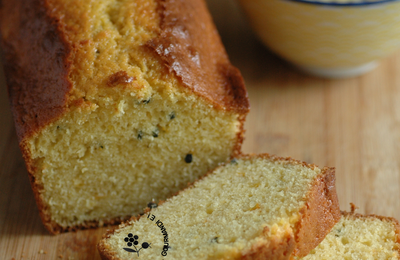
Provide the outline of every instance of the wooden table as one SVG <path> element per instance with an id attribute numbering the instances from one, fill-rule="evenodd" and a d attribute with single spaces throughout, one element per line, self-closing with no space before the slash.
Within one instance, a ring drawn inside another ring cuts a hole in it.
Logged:
<path id="1" fill-rule="evenodd" d="M 255 38 L 231 0 L 210 0 L 209 4 L 233 64 L 241 70 L 246 81 L 252 108 L 246 123 L 246 139 L 242 150 L 247 153 L 259 153 L 266 152 L 283 156 L 288 156 L 321 166 L 336 166 L 337 190 L 342 210 L 349 210 L 349 203 L 353 201 L 359 208 L 358 213 L 377 214 L 400 218 L 400 52 L 384 60 L 376 70 L 357 78 L 338 80 L 320 79 L 303 74 L 265 49 Z M 4 84 L 4 76 L 1 74 L 0 106 L 0 259 L 100 259 L 95 246 L 106 228 L 69 233 L 56 236 L 50 236 L 42 226 L 30 186 L 26 170 L 18 147 Z"/>

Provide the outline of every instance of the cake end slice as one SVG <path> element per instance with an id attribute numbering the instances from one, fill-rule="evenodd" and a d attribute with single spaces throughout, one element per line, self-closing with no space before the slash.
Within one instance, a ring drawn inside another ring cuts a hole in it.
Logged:
<path id="1" fill-rule="evenodd" d="M 400 226 L 398 221 L 393 218 L 374 215 L 366 215 L 356 214 L 353 209 L 351 213 L 343 212 L 340 220 L 322 242 L 305 257 L 304 260 L 335 259 L 400 259 Z"/>

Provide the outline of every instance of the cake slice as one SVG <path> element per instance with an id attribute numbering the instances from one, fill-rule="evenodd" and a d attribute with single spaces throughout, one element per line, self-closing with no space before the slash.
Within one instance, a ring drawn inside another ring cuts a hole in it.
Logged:
<path id="1" fill-rule="evenodd" d="M 340 213 L 336 194 L 334 168 L 319 169 L 316 165 L 311 165 L 288 158 L 281 158 L 265 155 L 243 156 L 217 168 L 206 176 L 157 207 L 150 205 L 153 209 L 138 218 L 134 218 L 104 235 L 98 246 L 99 251 L 103 259 L 129 259 L 139 256 L 144 259 L 286 259 L 305 256 L 321 242 L 340 218 Z"/>
<path id="2" fill-rule="evenodd" d="M 400 259 L 400 227 L 398 222 L 395 218 L 384 217 L 373 215 L 364 216 L 359 214 L 343 212 L 340 220 L 322 242 L 306 256 L 302 260 L 327 260 L 354 259 L 389 260 Z"/>
<path id="3" fill-rule="evenodd" d="M 50 232 L 55 233 L 80 228 L 86 228 L 128 219 L 133 215 L 142 212 L 149 202 L 167 198 L 218 165 L 239 153 L 243 136 L 243 123 L 249 108 L 247 94 L 240 72 L 231 65 L 203 0 L 3 0 L 0 4 L 0 29 L 5 71 L 17 133 L 43 223 Z"/>

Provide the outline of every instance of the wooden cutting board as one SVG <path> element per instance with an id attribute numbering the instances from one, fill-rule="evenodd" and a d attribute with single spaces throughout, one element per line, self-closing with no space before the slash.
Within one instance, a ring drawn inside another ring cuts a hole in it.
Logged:
<path id="1" fill-rule="evenodd" d="M 209 3 L 222 37 L 232 61 L 242 72 L 246 82 L 251 104 L 251 110 L 246 123 L 246 139 L 242 150 L 247 153 L 257 153 L 266 152 L 283 156 L 288 156 L 321 166 L 336 166 L 337 190 L 342 210 L 349 210 L 349 203 L 353 201 L 359 208 L 358 213 L 377 214 L 400 218 L 400 52 L 384 60 L 376 70 L 358 78 L 335 80 L 320 79 L 305 75 L 269 52 L 254 37 L 231 0 L 214 0 Z M 18 146 L 7 98 L 3 75 L 1 75 L 0 98 L 0 259 L 100 259 L 96 245 L 106 228 L 69 233 L 56 236 L 49 235 L 42 226 L 30 186 L 26 170 Z"/>

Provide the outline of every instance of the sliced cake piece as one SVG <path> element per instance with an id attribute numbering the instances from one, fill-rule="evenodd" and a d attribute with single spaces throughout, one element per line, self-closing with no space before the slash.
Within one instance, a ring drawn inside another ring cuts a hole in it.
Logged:
<path id="1" fill-rule="evenodd" d="M 340 218 L 340 213 L 335 188 L 334 168 L 319 169 L 316 165 L 311 165 L 288 158 L 279 158 L 265 154 L 256 156 L 242 156 L 218 168 L 180 193 L 138 218 L 134 218 L 105 235 L 98 246 L 102 259 L 129 259 L 139 256 L 145 259 L 288 259 L 292 256 L 304 256 L 317 246 Z"/>
<path id="2" fill-rule="evenodd" d="M 398 222 L 395 218 L 384 217 L 373 215 L 364 216 L 359 214 L 342 212 L 343 216 L 340 220 L 322 242 L 306 256 L 302 260 L 312 260 L 363 259 L 379 260 L 400 259 L 400 227 Z"/>

